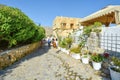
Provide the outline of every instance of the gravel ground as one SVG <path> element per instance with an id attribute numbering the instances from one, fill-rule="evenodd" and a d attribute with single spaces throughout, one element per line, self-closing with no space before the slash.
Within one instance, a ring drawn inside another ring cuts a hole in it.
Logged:
<path id="1" fill-rule="evenodd" d="M 6 69 L 2 71 L 1 70 L 0 76 L 0 80 L 110 80 L 109 76 L 108 76 L 101 72 L 103 71 L 95 71 L 90 65 L 82 64 L 80 60 L 76 60 L 74 59 L 70 56 L 62 52 L 58 52 L 58 50 L 56 49 L 50 48 L 46 46 L 45 46 L 41 48 L 40 48 L 31 54 L 25 57 L 18 62 L 17 62 L 11 66 Z M 102 77 L 101 75 L 102 73 Z"/>

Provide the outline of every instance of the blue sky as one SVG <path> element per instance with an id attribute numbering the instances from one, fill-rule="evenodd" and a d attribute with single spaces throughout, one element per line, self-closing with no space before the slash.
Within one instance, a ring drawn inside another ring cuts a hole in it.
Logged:
<path id="1" fill-rule="evenodd" d="M 38 23 L 44 26 L 48 26 L 51 27 L 52 25 L 52 23 L 55 17 L 58 16 L 74 17 L 81 18 L 85 17 L 105 7 L 109 5 L 120 5 L 120 0 L 0 0 L 0 4 L 4 4 L 5 5 L 14 7 L 18 8 L 28 16 L 36 23 L 38 24 Z"/>

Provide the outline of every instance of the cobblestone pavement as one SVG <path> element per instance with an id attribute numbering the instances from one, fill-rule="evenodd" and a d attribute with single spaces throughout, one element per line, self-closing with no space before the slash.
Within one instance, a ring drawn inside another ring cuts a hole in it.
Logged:
<path id="1" fill-rule="evenodd" d="M 31 54 L 25 57 L 18 62 L 3 71 L 3 72 L 0 76 L 0 80 L 110 80 L 109 77 L 105 78 L 100 76 L 101 71 L 96 71 L 89 65 L 82 64 L 80 60 L 76 60 L 71 57 L 68 55 L 62 52 L 57 53 L 57 49 L 52 49 L 54 48 L 49 49 L 46 45 L 45 47 L 40 48 Z"/>

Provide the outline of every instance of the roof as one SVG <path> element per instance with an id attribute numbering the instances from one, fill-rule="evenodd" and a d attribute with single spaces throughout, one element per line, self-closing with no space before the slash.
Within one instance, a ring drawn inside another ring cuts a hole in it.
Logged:
<path id="1" fill-rule="evenodd" d="M 86 17 L 85 17 L 80 21 L 81 23 L 84 22 L 97 18 L 100 17 L 110 14 L 114 15 L 112 13 L 116 12 L 116 11 L 120 12 L 120 6 L 119 5 L 115 6 L 111 5 L 109 6 L 108 6 L 90 15 Z M 94 21 L 95 21 L 96 20 L 94 20 Z"/>

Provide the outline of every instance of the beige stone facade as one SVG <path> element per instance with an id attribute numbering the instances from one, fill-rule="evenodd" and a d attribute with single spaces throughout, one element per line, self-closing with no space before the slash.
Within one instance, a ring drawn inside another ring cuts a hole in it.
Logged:
<path id="1" fill-rule="evenodd" d="M 58 36 L 66 37 L 75 30 L 79 28 L 80 27 L 80 23 L 79 23 L 81 19 L 80 18 L 76 18 L 64 17 L 58 16 L 54 19 L 53 24 L 53 33 L 55 36 L 60 35 Z"/>

